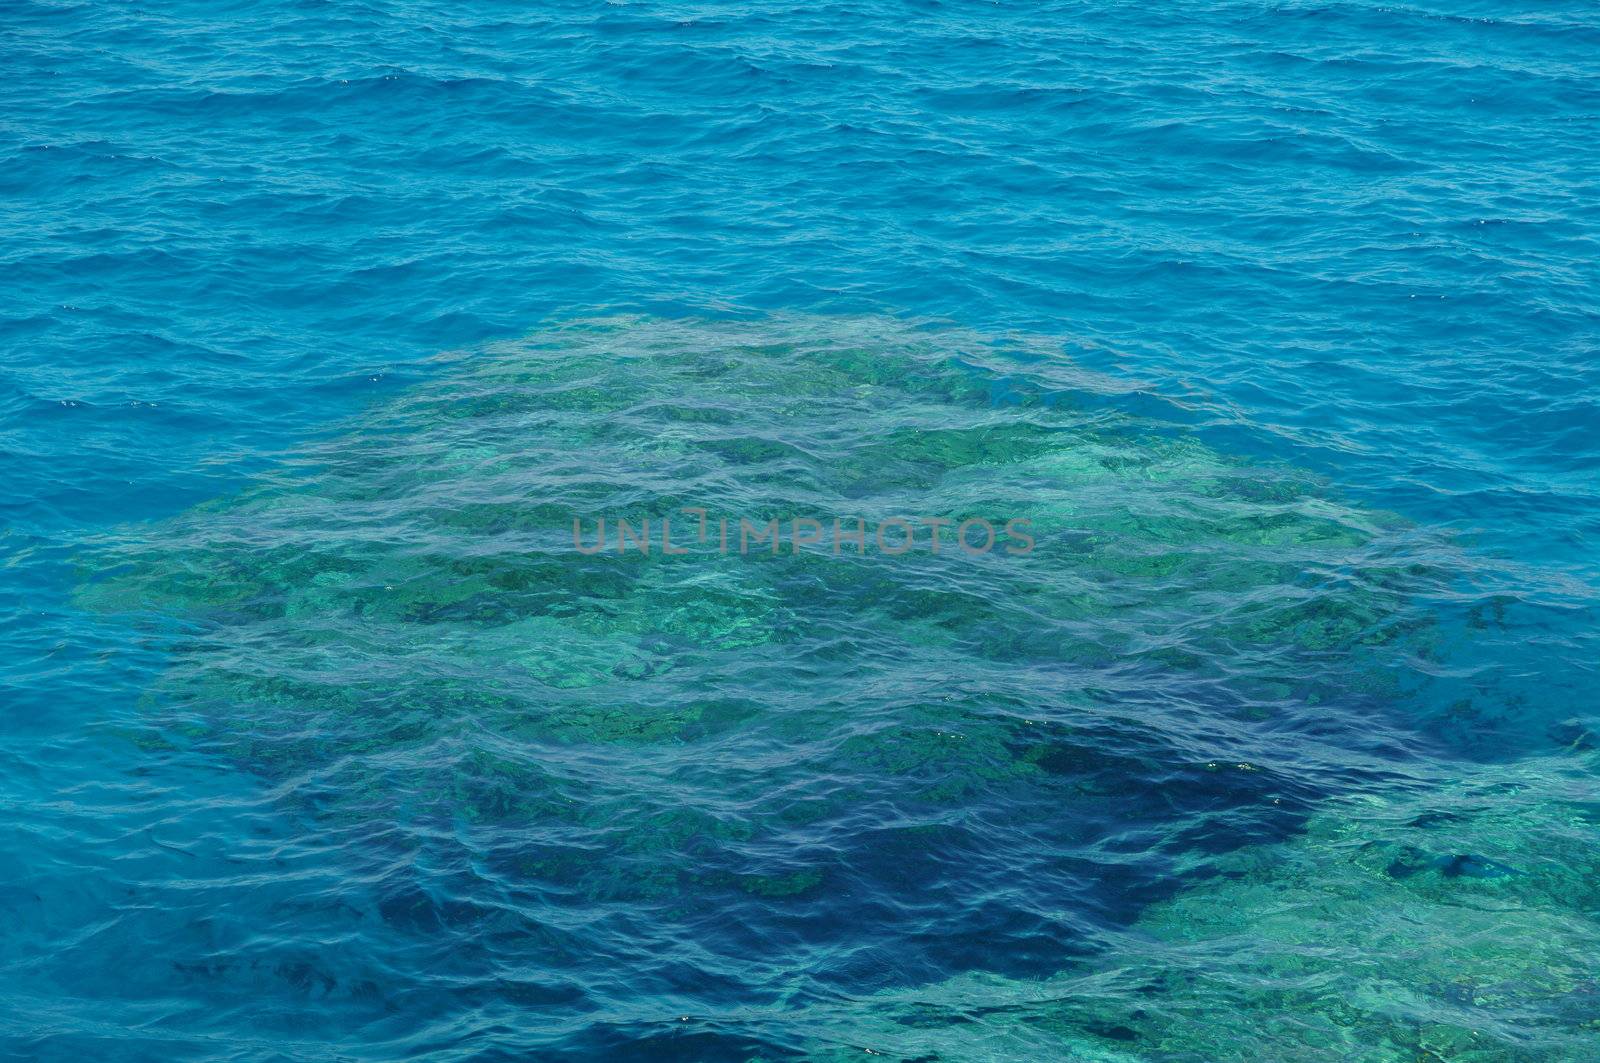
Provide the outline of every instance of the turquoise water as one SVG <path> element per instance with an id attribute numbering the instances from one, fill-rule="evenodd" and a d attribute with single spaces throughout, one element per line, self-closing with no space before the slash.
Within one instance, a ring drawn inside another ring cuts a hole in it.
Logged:
<path id="1" fill-rule="evenodd" d="M 0 469 L 0 811 L 0 1056 L 27 1060 L 387 1059 L 1562 1061 L 1600 1059 L 1600 477 L 1600 137 L 1600 17 L 1587 5 L 825 3 L 821 5 L 173 3 L 159 6 L 0 3 Z M 780 522 L 780 548 L 718 549 L 717 521 Z M 963 551 L 951 537 L 969 519 L 998 529 L 993 550 Z M 653 550 L 615 550 L 617 521 L 652 525 Z M 836 542 L 833 518 L 867 522 L 862 548 Z M 905 553 L 873 531 L 920 517 Z M 795 519 L 817 519 L 826 537 L 795 549 Z"/>

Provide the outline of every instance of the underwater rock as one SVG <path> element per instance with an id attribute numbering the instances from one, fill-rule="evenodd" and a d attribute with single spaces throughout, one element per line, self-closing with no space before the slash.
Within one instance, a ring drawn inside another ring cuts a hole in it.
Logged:
<path id="1" fill-rule="evenodd" d="M 1584 812 L 1598 763 L 1590 756 L 1537 758 L 1494 770 L 1459 768 L 1465 777 L 1389 795 L 1342 798 L 1311 818 L 1303 839 L 1223 859 L 1224 876 L 1151 909 L 1140 924 L 1184 956 L 1189 1003 L 1155 1020 L 1167 1024 L 1166 1045 L 1184 1044 L 1196 1059 L 1245 1059 L 1294 1052 L 1301 1059 L 1566 1060 L 1600 1055 L 1600 825 Z M 1440 854 L 1409 874 L 1391 874 L 1396 852 Z M 1203 1011 L 1224 1006 L 1234 1009 L 1235 1031 L 1227 1032 Z"/>
<path id="2" fill-rule="evenodd" d="M 1596 760 L 1591 756 L 1533 758 L 1510 769 L 1467 769 L 1464 779 L 1441 775 L 1400 793 L 1340 797 L 1310 818 L 1303 835 L 1290 841 L 1242 849 L 1217 861 L 1217 875 L 1149 908 L 1103 963 L 1085 963 L 1066 976 L 1032 982 L 981 974 L 877 997 L 869 1010 L 883 1019 L 870 1037 L 857 1020 L 842 1024 L 838 1037 L 886 1056 L 960 1061 L 999 1058 L 1052 1058 L 1224 1063 L 1270 1059 L 1314 1063 L 1547 1063 L 1600 1057 L 1600 827 L 1593 803 Z M 1454 844 L 1484 855 L 1424 858 Z"/>
<path id="3" fill-rule="evenodd" d="M 140 618 L 171 653 L 172 670 L 149 700 L 147 749 L 199 750 L 250 770 L 330 828 L 349 832 L 353 868 L 469 867 L 507 890 L 578 910 L 622 900 L 657 907 L 641 934 L 703 933 L 712 952 L 745 956 L 761 941 L 849 942 L 853 957 L 824 976 L 842 985 L 914 984 L 970 967 L 1048 975 L 1091 946 L 1089 926 L 1119 924 L 1227 851 L 1291 831 L 1315 800 L 1353 785 L 1348 762 L 1276 764 L 1285 731 L 1334 750 L 1376 751 L 1395 739 L 1380 702 L 1431 644 L 1432 619 L 1416 598 L 1451 577 L 1417 559 L 1401 520 L 1347 506 L 1302 473 L 1229 459 L 1160 423 L 1120 414 L 1089 377 L 1042 384 L 981 339 L 874 319 L 745 322 L 618 320 L 579 323 L 455 358 L 431 381 L 314 443 L 238 495 L 108 540 L 85 560 L 83 604 Z M 795 544 L 725 554 L 694 512 L 711 522 L 921 518 L 916 550 Z M 1036 546 L 1025 553 L 932 548 L 926 520 L 1027 522 Z M 573 535 L 602 517 L 654 528 L 655 548 L 587 552 Z M 390 912 L 430 902 L 402 877 L 374 873 Z M 682 556 L 661 549 L 661 520 L 688 546 Z"/>

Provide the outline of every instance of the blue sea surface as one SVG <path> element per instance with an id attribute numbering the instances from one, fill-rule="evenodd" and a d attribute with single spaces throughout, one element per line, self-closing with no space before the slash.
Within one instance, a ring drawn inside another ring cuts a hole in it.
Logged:
<path id="1" fill-rule="evenodd" d="M 0 883 L 0 1057 L 24 1060 L 612 1060 L 1575 1061 L 1600 1059 L 1600 15 L 1594 4 L 825 0 L 814 4 L 352 0 L 121 4 L 0 0 Z M 688 508 L 784 529 L 779 550 L 663 552 L 661 522 L 694 539 Z M 932 549 L 926 519 L 1028 521 L 1030 551 Z M 863 549 L 794 546 L 795 518 L 867 520 Z M 616 551 L 616 521 L 653 522 L 654 551 Z M 923 520 L 903 555 L 872 536 L 892 519 Z"/>

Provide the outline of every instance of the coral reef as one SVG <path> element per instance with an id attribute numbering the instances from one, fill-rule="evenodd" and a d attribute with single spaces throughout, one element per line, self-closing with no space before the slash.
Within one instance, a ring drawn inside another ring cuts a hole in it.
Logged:
<path id="1" fill-rule="evenodd" d="M 1318 812 L 1291 857 L 1264 858 L 1325 799 L 1390 784 L 1384 755 L 1410 732 L 1389 706 L 1438 641 L 1434 614 L 1420 602 L 1452 578 L 1400 519 L 1350 506 L 1301 472 L 1228 458 L 1161 422 L 1122 414 L 1095 381 L 1016 372 L 1017 355 L 966 335 L 881 321 L 796 319 L 753 322 L 587 321 L 452 358 L 433 379 L 298 452 L 236 496 L 107 540 L 84 558 L 83 604 L 136 618 L 173 661 L 134 739 L 149 750 L 212 754 L 248 771 L 341 842 L 383 919 L 471 934 L 504 919 L 486 894 L 572 910 L 571 928 L 539 932 L 554 954 L 585 948 L 581 925 L 628 901 L 636 939 L 657 938 L 658 954 L 626 960 L 669 985 L 684 984 L 672 949 L 777 957 L 727 993 L 753 1006 L 776 993 L 908 992 L 937 1013 L 940 992 L 1027 1018 L 982 1020 L 999 1056 L 1072 1043 L 1082 1059 L 1132 1059 L 1118 1039 L 1158 1046 L 1156 1058 L 1236 1058 L 1185 1025 L 1220 990 L 1202 961 L 1165 960 L 1142 1021 L 1113 993 L 1099 1025 L 1055 1001 L 1048 979 L 1112 945 L 1135 918 L 1173 956 L 1207 954 L 1177 928 L 1224 936 L 1270 925 L 1268 896 L 1295 897 L 1305 927 L 1346 928 L 1363 904 L 1427 903 L 1427 889 L 1532 889 L 1520 855 L 1409 842 L 1345 863 L 1334 811 Z M 709 519 L 916 518 L 1029 522 L 1032 551 L 880 550 L 782 544 L 740 554 L 699 535 L 698 509 Z M 1335 1022 L 1335 1004 L 1309 967 L 1300 985 L 1273 987 L 1274 937 L 1242 945 L 1238 961 L 1261 964 L 1243 1022 Z M 1582 977 L 1462 961 L 1452 983 L 1492 995 L 1584 991 Z M 685 552 L 579 548 L 572 526 L 671 521 Z M 1450 982 L 1451 935 L 1440 925 L 1418 936 L 1441 935 L 1428 984 Z M 1585 932 L 1529 918 L 1514 934 Z M 1426 914 L 1392 923 L 1395 949 Z M 1400 1018 L 1370 1034 L 1402 1043 Z"/>

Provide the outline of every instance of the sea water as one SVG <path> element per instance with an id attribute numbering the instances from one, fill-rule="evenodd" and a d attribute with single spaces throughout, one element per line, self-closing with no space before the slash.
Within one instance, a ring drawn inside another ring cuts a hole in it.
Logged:
<path id="1" fill-rule="evenodd" d="M 0 710 L 0 1051 L 19 1059 L 687 1059 L 1568 1061 L 1600 1057 L 1600 722 L 1597 218 L 1600 21 L 1586 5 L 762 3 L 757 4 L 12 4 L 2 8 L 0 167 Z"/>

